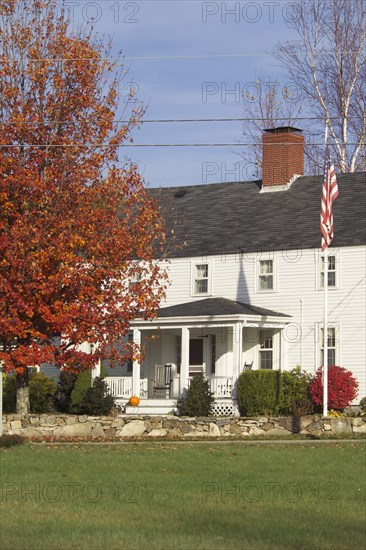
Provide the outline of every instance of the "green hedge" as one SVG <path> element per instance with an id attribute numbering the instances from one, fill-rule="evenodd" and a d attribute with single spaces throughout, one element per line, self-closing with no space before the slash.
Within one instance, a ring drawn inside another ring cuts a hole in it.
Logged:
<path id="1" fill-rule="evenodd" d="M 278 412 L 278 407 L 280 392 L 280 371 L 268 370 L 263 369 L 259 370 L 247 371 L 242 372 L 238 380 L 237 393 L 240 414 L 244 416 L 271 415 L 276 415 Z"/>
<path id="2" fill-rule="evenodd" d="M 259 370 L 249 371 L 244 371 L 239 377 L 237 390 L 239 409 L 241 414 L 245 416 L 270 415 L 290 415 L 299 416 L 314 413 L 314 406 L 309 393 L 309 385 L 311 381 L 311 377 L 298 366 L 290 371 Z"/>

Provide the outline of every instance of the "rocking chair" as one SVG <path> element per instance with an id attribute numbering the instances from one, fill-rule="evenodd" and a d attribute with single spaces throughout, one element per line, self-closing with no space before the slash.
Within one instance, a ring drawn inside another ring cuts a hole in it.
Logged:
<path id="1" fill-rule="evenodd" d="M 153 398 L 157 398 L 157 392 L 165 391 L 165 398 L 170 398 L 171 378 L 171 367 L 170 363 L 165 365 L 155 365 L 155 377 L 153 381 Z"/>

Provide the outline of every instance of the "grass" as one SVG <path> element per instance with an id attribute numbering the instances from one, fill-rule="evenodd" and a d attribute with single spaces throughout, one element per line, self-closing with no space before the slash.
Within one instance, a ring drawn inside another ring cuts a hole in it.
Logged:
<path id="1" fill-rule="evenodd" d="M 181 445 L 155 442 L 112 446 L 59 446 L 26 444 L 1 451 L 2 495 L 1 550 L 21 548 L 25 550 L 78 549 L 226 549 L 343 549 L 363 547 L 365 538 L 365 445 L 357 442 L 335 443 L 319 446 L 314 444 L 250 446 L 236 442 Z"/>

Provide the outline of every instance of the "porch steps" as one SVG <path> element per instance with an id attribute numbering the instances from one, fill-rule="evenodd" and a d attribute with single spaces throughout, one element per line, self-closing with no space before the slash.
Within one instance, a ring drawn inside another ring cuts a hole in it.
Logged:
<path id="1" fill-rule="evenodd" d="M 174 414 L 176 407 L 176 400 L 170 399 L 143 399 L 138 407 L 133 407 L 129 405 L 126 405 L 125 410 L 125 414 L 136 415 L 163 415 Z M 118 399 L 116 404 L 121 404 L 123 403 L 118 403 Z M 125 399 L 123 404 L 126 403 Z"/>

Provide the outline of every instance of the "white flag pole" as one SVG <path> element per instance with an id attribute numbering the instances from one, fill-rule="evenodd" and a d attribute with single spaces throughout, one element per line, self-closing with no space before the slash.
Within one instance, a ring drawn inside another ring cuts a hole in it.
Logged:
<path id="1" fill-rule="evenodd" d="M 324 251 L 324 317 L 323 340 L 323 348 L 324 352 L 323 371 L 323 416 L 326 417 L 328 416 L 328 330 L 327 326 L 328 322 L 327 316 L 328 318 L 328 247 Z"/>
<path id="2" fill-rule="evenodd" d="M 323 259 L 324 257 L 324 312 L 323 335 L 323 417 L 328 417 L 328 326 L 327 328 L 328 320 L 328 246 L 325 247 Z M 328 135 L 328 124 L 326 121 L 325 132 L 325 148 L 327 147 Z M 327 177 L 329 177 L 328 171 L 326 167 L 326 169 Z"/>

